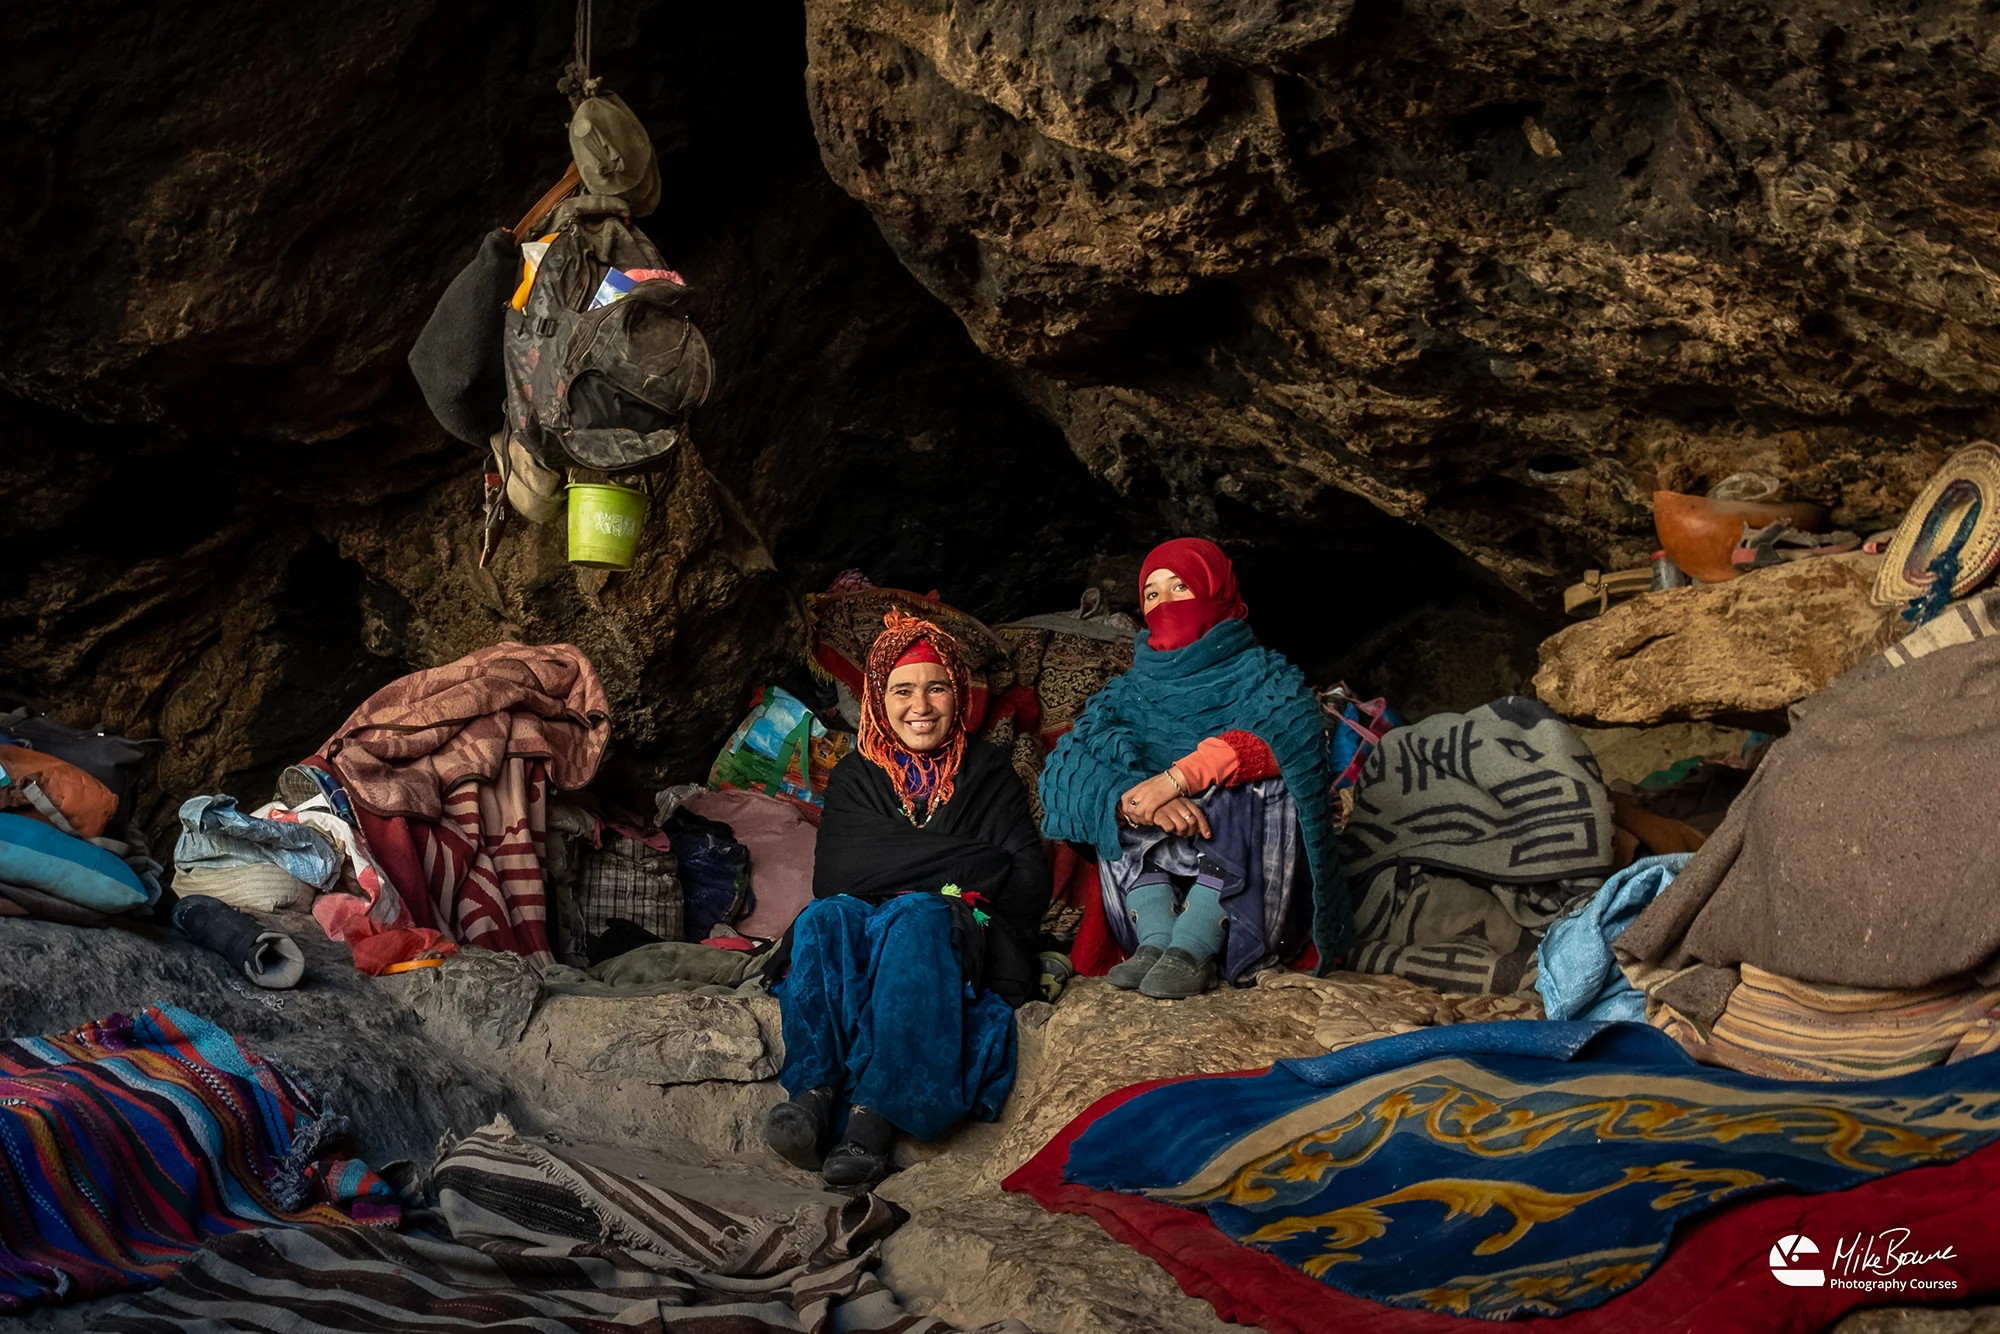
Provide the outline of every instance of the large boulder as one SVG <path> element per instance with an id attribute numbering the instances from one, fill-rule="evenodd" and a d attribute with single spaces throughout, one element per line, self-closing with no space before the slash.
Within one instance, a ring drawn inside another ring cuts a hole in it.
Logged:
<path id="1" fill-rule="evenodd" d="M 1707 720 L 1770 725 L 1792 704 L 1823 689 L 1845 671 L 1892 643 L 1904 625 L 1895 611 L 1876 607 L 1869 598 L 1882 557 L 1855 553 L 1815 558 L 1745 575 L 1733 581 L 1644 594 L 1558 633 L 1544 643 L 1534 687 L 1542 700 L 1566 718 L 1607 727 Z"/>

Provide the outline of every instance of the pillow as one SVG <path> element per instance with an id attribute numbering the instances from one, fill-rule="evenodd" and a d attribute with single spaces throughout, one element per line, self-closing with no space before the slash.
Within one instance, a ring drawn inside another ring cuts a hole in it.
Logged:
<path id="1" fill-rule="evenodd" d="M 152 896 L 133 870 L 109 851 L 63 833 L 40 821 L 0 812 L 0 880 L 39 889 L 78 905 L 109 913 L 118 913 L 147 904 Z"/>
<path id="2" fill-rule="evenodd" d="M 0 765 L 15 784 L 36 783 L 47 798 L 85 840 L 103 836 L 117 809 L 118 798 L 106 785 L 76 765 L 46 753 L 9 745 L 0 745 Z"/>

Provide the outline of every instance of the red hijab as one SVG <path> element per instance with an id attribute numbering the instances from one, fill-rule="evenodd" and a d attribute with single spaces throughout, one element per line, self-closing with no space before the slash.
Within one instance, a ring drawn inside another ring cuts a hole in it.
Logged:
<path id="1" fill-rule="evenodd" d="M 1215 543 L 1199 538 L 1178 538 L 1162 544 L 1149 553 L 1142 564 L 1141 586 L 1156 571 L 1166 569 L 1179 578 L 1195 596 L 1189 599 L 1159 603 L 1146 613 L 1150 647 L 1156 651 L 1172 651 L 1193 643 L 1222 621 L 1248 617 L 1230 560 Z"/>

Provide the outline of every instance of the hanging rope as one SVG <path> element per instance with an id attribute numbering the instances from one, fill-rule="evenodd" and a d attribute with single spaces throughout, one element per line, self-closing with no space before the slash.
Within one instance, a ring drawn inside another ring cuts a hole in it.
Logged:
<path id="1" fill-rule="evenodd" d="M 558 84 L 558 90 L 569 98 L 573 111 L 583 100 L 597 95 L 598 81 L 591 73 L 593 52 L 594 0 L 577 0 L 573 41 L 573 55 Z"/>

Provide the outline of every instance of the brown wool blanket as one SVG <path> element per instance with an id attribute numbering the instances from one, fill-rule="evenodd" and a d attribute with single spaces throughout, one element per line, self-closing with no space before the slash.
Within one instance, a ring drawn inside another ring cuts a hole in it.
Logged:
<path id="1" fill-rule="evenodd" d="M 1717 831 L 1689 865 L 1615 943 L 1627 959 L 1670 967 L 1747 965 L 1806 982 L 1873 988 L 1921 988 L 1990 964 L 2000 947 L 2000 704 L 2000 593 L 1964 604 L 1834 682 L 1823 694 L 1794 708 L 1792 733 L 1774 744 Z"/>
<path id="2" fill-rule="evenodd" d="M 611 734 L 608 706 L 599 677 L 583 651 L 566 644 L 539 646 L 505 642 L 477 651 L 450 664 L 405 676 L 368 697 L 320 751 L 342 780 L 354 804 L 375 815 L 435 822 L 444 814 L 444 796 L 468 780 L 495 781 L 509 759 L 545 760 L 549 779 L 558 790 L 579 790 L 593 779 Z"/>

